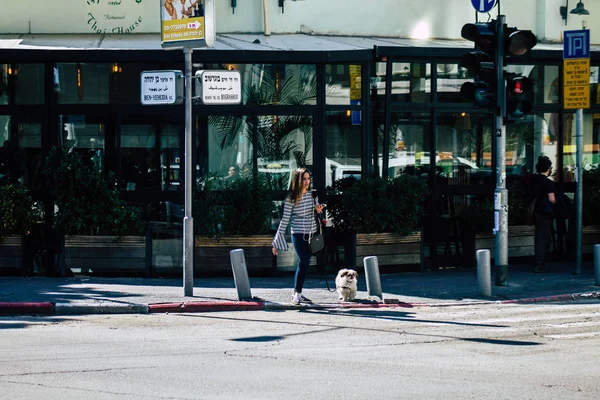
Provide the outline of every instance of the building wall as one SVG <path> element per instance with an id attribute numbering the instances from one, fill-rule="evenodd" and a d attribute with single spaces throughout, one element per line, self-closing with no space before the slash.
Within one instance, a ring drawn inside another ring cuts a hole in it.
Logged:
<path id="1" fill-rule="evenodd" d="M 284 12 L 278 5 L 278 0 L 266 0 L 268 8 L 267 24 L 264 23 L 263 0 L 239 0 L 235 9 L 230 8 L 231 0 L 216 0 L 218 33 L 249 32 L 257 33 L 270 29 L 271 33 L 306 33 L 319 35 L 379 36 L 388 37 L 413 37 L 459 39 L 462 25 L 475 20 L 475 12 L 469 0 L 286 0 Z M 0 16 L 0 34 L 118 33 L 158 33 L 160 29 L 159 14 L 161 0 L 52 0 L 29 0 L 4 2 Z M 559 13 L 559 9 L 567 0 L 502 0 L 500 11 L 506 16 L 508 25 L 533 30 L 541 41 L 560 42 L 564 30 L 580 29 L 584 23 L 591 29 L 592 43 L 600 43 L 600 30 L 593 30 L 592 17 L 600 14 L 600 3 L 588 0 L 584 4 L 590 15 L 582 18 L 569 13 L 567 26 Z M 575 7 L 577 0 L 569 2 L 569 10 Z M 485 21 L 489 17 L 485 14 L 479 14 L 479 19 Z M 498 13 L 497 8 L 491 11 L 493 16 Z"/>

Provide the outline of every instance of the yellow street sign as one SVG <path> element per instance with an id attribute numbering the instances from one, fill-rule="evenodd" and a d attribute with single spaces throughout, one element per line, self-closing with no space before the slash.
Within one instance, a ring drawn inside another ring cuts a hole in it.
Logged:
<path id="1" fill-rule="evenodd" d="M 590 58 L 584 59 L 565 59 L 563 62 L 564 71 L 563 78 L 563 104 L 565 109 L 572 109 L 589 108 L 590 104 Z"/>

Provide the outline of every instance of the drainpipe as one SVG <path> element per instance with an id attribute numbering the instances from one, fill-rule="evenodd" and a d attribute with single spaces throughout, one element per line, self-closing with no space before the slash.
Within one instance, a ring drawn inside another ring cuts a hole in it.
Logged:
<path id="1" fill-rule="evenodd" d="M 269 19 L 269 1 L 271 0 L 262 0 L 263 7 L 264 21 L 264 35 L 269 36 L 271 35 Z"/>

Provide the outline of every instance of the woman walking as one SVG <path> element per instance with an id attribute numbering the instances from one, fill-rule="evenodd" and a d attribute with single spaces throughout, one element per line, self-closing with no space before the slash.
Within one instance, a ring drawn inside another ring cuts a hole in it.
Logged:
<path id="1" fill-rule="evenodd" d="M 314 212 L 320 214 L 325 206 L 318 203 L 318 199 L 313 199 L 311 191 L 311 180 L 310 173 L 304 168 L 298 168 L 294 173 L 289 192 L 284 201 L 283 214 L 281 221 L 272 243 L 272 253 L 277 256 L 279 250 L 287 251 L 288 247 L 285 238 L 286 227 L 291 223 L 292 242 L 299 259 L 294 278 L 294 291 L 292 297 L 292 303 L 298 306 L 301 302 L 310 303 L 309 299 L 301 294 L 308 270 L 312 254 L 308 245 L 308 241 L 317 230 Z"/>

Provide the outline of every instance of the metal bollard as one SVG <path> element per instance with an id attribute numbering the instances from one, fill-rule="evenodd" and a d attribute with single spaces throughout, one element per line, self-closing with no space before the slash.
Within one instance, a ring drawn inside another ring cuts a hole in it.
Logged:
<path id="1" fill-rule="evenodd" d="M 367 290 L 369 298 L 378 297 L 379 301 L 383 301 L 383 298 L 379 271 L 378 260 L 376 256 L 370 256 L 364 258 L 363 263 L 364 265 L 366 282 L 367 286 Z"/>
<path id="2" fill-rule="evenodd" d="M 478 250 L 476 253 L 477 265 L 477 274 L 478 284 L 479 290 L 481 295 L 486 296 L 492 296 L 491 287 L 491 270 L 490 255 L 490 251 L 486 249 L 482 250 Z"/>
<path id="3" fill-rule="evenodd" d="M 243 249 L 236 249 L 230 251 L 230 257 L 234 279 L 238 295 L 238 300 L 246 300 L 252 298 L 250 286 L 244 254 Z"/>
<path id="4" fill-rule="evenodd" d="M 600 244 L 596 244 L 595 246 L 594 244 L 594 268 L 595 286 L 600 286 Z"/>

